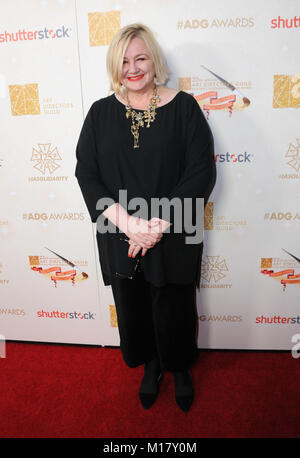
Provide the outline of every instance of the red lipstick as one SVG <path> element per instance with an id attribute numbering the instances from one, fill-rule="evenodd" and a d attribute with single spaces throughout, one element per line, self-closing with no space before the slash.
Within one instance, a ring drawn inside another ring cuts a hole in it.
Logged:
<path id="1" fill-rule="evenodd" d="M 143 78 L 144 76 L 144 74 L 136 77 L 128 77 L 128 80 L 131 81 L 137 81 Z"/>

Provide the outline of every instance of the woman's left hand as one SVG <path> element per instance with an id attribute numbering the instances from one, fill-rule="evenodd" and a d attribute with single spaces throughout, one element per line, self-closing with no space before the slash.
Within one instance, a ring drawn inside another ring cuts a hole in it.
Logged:
<path id="1" fill-rule="evenodd" d="M 147 248 L 143 248 L 139 245 L 136 245 L 134 241 L 131 238 L 128 243 L 129 243 L 129 245 L 128 256 L 133 257 L 135 257 L 142 248 L 142 255 L 143 257 L 146 253 L 148 249 Z"/>
<path id="2" fill-rule="evenodd" d="M 150 225 L 154 232 L 160 233 L 162 237 L 162 235 L 163 231 L 171 225 L 170 223 L 159 218 L 153 217 L 149 222 Z M 130 246 L 128 252 L 128 256 L 134 257 L 137 255 L 141 248 L 142 248 L 142 256 L 144 256 L 148 250 L 147 248 L 143 248 L 139 245 L 136 245 L 134 241 L 130 238 L 128 243 L 130 244 Z"/>

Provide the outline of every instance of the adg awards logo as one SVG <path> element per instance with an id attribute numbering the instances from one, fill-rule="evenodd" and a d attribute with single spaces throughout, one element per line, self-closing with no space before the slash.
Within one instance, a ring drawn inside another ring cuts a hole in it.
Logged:
<path id="1" fill-rule="evenodd" d="M 29 83 L 27 84 L 14 84 L 8 85 L 9 91 L 11 110 L 12 116 L 16 116 L 41 115 L 41 106 L 39 92 L 39 87 L 38 83 Z M 44 115 L 60 115 L 64 110 L 73 108 L 73 102 L 53 100 L 51 96 L 42 97 L 42 107 Z"/>
<path id="2" fill-rule="evenodd" d="M 77 260 L 73 262 L 53 251 L 48 248 L 45 248 L 56 256 L 53 258 L 42 256 L 29 256 L 29 264 L 32 271 L 36 273 L 40 276 L 44 278 L 50 279 L 56 288 L 58 283 L 71 283 L 74 287 L 75 283 L 78 283 L 84 281 L 88 278 L 88 274 L 82 270 L 87 263 L 83 261 Z"/>
<path id="3" fill-rule="evenodd" d="M 240 111 L 249 107 L 250 103 L 250 99 L 242 91 L 251 89 L 251 82 L 247 81 L 239 81 L 229 82 L 203 65 L 201 65 L 203 69 L 211 75 L 210 77 L 191 76 L 187 77 L 180 77 L 178 85 L 180 89 L 190 93 L 197 101 L 208 118 L 211 111 L 227 112 L 230 117 L 234 111 Z"/>
<path id="4" fill-rule="evenodd" d="M 292 287 L 300 285 L 300 259 L 293 254 L 283 249 L 284 252 L 288 254 L 290 258 L 286 259 L 280 258 L 261 258 L 261 274 L 269 277 L 275 280 L 281 284 L 284 292 L 287 286 Z"/>

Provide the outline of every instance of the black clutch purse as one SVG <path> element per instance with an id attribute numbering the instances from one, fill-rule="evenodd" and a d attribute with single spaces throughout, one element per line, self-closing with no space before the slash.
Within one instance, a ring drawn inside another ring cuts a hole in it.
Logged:
<path id="1" fill-rule="evenodd" d="M 112 273 L 115 277 L 119 278 L 132 279 L 136 276 L 136 272 L 140 270 L 140 261 L 142 249 L 134 258 L 128 257 L 129 241 L 126 235 L 121 233 L 116 234 L 109 234 L 109 251 L 110 255 L 113 259 L 113 266 Z"/>

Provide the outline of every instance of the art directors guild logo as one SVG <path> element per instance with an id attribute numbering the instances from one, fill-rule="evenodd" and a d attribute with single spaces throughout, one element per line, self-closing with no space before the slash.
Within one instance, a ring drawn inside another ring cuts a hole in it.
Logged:
<path id="1" fill-rule="evenodd" d="M 120 11 L 116 11 L 100 12 L 94 12 L 88 13 L 89 39 L 89 43 L 91 47 L 96 46 L 105 46 L 109 45 L 113 37 L 120 28 Z"/>
<path id="2" fill-rule="evenodd" d="M 283 173 L 279 175 L 280 180 L 281 179 L 300 179 L 300 139 L 299 137 L 292 143 L 290 143 L 284 155 L 284 156 L 286 160 L 286 164 L 289 168 L 290 173 Z"/>
<path id="3" fill-rule="evenodd" d="M 39 175 L 28 177 L 28 181 L 33 182 L 50 182 L 48 181 L 64 182 L 68 180 L 68 176 L 63 176 L 55 175 L 55 173 L 60 167 L 60 161 L 62 161 L 61 155 L 59 151 L 57 146 L 55 146 L 50 143 L 39 143 L 35 146 L 33 146 L 31 155 L 30 160 L 33 166 L 33 168 L 39 172 Z"/>
<path id="4" fill-rule="evenodd" d="M 11 112 L 12 116 L 37 115 L 41 115 L 41 107 L 39 93 L 39 88 L 37 83 L 31 83 L 29 84 L 17 84 L 9 85 L 9 91 L 11 107 Z M 53 115 L 62 113 L 64 109 L 74 108 L 72 102 L 65 102 L 53 101 L 52 97 L 47 97 L 42 99 L 42 112 L 44 115 L 48 114 Z"/>
<path id="5" fill-rule="evenodd" d="M 243 234 L 245 228 L 246 228 L 247 224 L 246 220 L 241 219 L 236 220 L 223 215 L 214 215 L 214 202 L 207 202 L 204 212 L 204 230 L 214 230 L 231 231 L 235 231 Z"/>
<path id="6" fill-rule="evenodd" d="M 40 115 L 40 105 L 39 98 L 38 83 L 33 83 L 31 84 L 26 84 L 22 85 L 18 84 L 13 85 L 9 85 L 9 91 L 11 106 L 11 112 L 12 116 L 31 115 Z"/>
<path id="7" fill-rule="evenodd" d="M 221 256 L 204 256 L 202 260 L 201 271 L 201 279 L 202 281 L 200 287 L 205 288 L 231 288 L 232 284 L 223 282 L 227 275 L 229 270 L 225 259 L 221 258 Z"/>
<path id="8" fill-rule="evenodd" d="M 300 74 L 290 75 L 286 75 L 281 74 L 277 75 L 274 75 L 273 84 L 273 108 L 300 108 Z"/>

